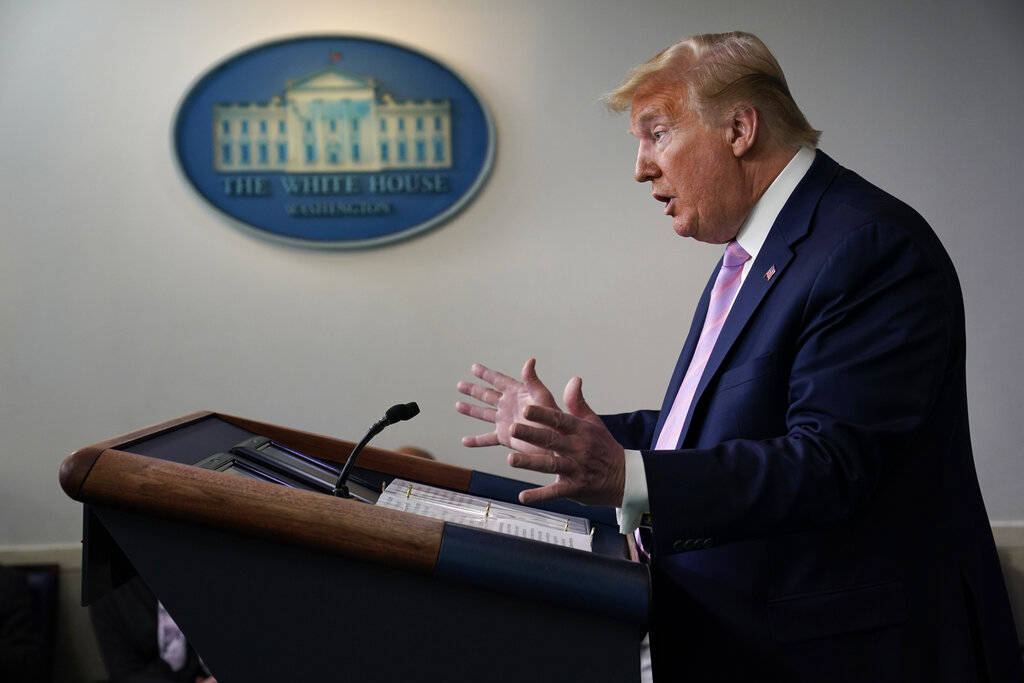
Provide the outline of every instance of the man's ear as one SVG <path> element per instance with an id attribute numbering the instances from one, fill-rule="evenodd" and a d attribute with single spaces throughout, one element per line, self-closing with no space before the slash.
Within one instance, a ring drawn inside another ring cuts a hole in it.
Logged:
<path id="1" fill-rule="evenodd" d="M 732 114 L 727 132 L 727 141 L 730 145 L 736 158 L 744 157 L 756 143 L 759 130 L 759 113 L 754 107 L 747 105 L 737 108 Z"/>

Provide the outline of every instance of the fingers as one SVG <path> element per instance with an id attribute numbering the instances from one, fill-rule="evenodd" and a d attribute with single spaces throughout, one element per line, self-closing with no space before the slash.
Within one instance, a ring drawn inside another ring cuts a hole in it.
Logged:
<path id="1" fill-rule="evenodd" d="M 520 503 L 529 505 L 561 498 L 568 498 L 574 493 L 574 489 L 570 486 L 560 481 L 544 487 L 530 489 L 520 492 L 519 497 Z"/>
<path id="2" fill-rule="evenodd" d="M 529 454 L 521 452 L 515 452 L 508 455 L 507 462 L 512 467 L 550 474 L 568 475 L 575 471 L 577 465 L 571 460 L 553 453 L 539 454 Z"/>
<path id="3" fill-rule="evenodd" d="M 492 423 L 496 422 L 496 416 L 497 412 L 494 408 L 490 408 L 460 401 L 455 403 L 455 408 L 458 412 L 480 420 Z"/>
<path id="4" fill-rule="evenodd" d="M 462 438 L 462 445 L 469 447 L 485 447 L 499 445 L 499 442 L 497 432 L 489 432 L 489 433 L 473 436 L 466 436 Z"/>
<path id="5" fill-rule="evenodd" d="M 538 427 L 521 423 L 514 423 L 511 428 L 512 437 L 546 450 L 567 451 L 571 449 L 572 443 L 568 438 L 557 432 L 550 429 Z"/>
<path id="6" fill-rule="evenodd" d="M 481 364 L 477 363 L 470 368 L 473 375 L 487 382 L 502 391 L 518 383 L 518 381 L 504 374 L 491 369 Z"/>
<path id="7" fill-rule="evenodd" d="M 502 395 L 501 393 L 492 389 L 470 382 L 461 381 L 456 385 L 459 392 L 469 396 L 489 405 L 495 406 Z"/>
<path id="8" fill-rule="evenodd" d="M 523 413 L 524 418 L 528 420 L 554 429 L 563 434 L 573 434 L 578 431 L 579 421 L 575 417 L 560 410 L 537 405 L 531 405 L 526 407 Z"/>
<path id="9" fill-rule="evenodd" d="M 529 389 L 530 393 L 538 400 L 555 404 L 553 396 L 536 374 L 536 360 L 532 358 L 527 360 L 521 372 L 522 381 L 516 379 L 477 363 L 471 367 L 472 374 L 495 387 L 496 391 L 482 387 L 477 390 L 472 389 L 473 384 L 468 382 L 460 382 L 458 386 L 459 391 L 494 406 L 504 393 L 514 390 L 521 390 L 525 384 Z M 474 391 L 494 393 L 472 393 Z"/>
<path id="10" fill-rule="evenodd" d="M 563 400 L 569 412 L 573 415 L 579 418 L 586 418 L 596 415 L 584 398 L 582 392 L 582 378 L 578 377 L 571 378 L 564 389 Z"/>

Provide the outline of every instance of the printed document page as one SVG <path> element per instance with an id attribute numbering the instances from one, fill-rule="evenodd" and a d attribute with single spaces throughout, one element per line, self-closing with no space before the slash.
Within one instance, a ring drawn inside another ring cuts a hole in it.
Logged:
<path id="1" fill-rule="evenodd" d="M 396 478 L 386 488 L 377 501 L 377 505 L 459 524 L 587 551 L 592 550 L 590 522 L 585 518 L 570 516 L 460 493 Z"/>

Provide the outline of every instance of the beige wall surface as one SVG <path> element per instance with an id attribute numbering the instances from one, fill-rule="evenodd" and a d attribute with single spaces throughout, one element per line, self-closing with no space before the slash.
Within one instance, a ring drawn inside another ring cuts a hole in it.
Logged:
<path id="1" fill-rule="evenodd" d="M 57 487 L 57 466 L 68 451 L 103 438 L 198 409 L 214 409 L 355 439 L 393 402 L 417 400 L 423 415 L 380 436 L 379 445 L 416 444 L 451 462 L 505 475 L 504 450 L 463 450 L 458 437 L 482 426 L 454 413 L 455 384 L 476 360 L 513 372 L 531 355 L 557 394 L 572 375 L 582 375 L 590 403 L 605 413 L 658 405 L 697 299 L 719 250 L 678 238 L 645 187 L 630 180 L 635 151 L 623 118 L 606 113 L 597 101 L 628 69 L 683 34 L 741 28 L 759 33 L 776 52 L 812 124 L 824 130 L 823 149 L 915 207 L 934 225 L 960 271 L 967 303 L 970 397 L 977 468 L 992 519 L 1023 520 L 1022 350 L 1022 194 L 1016 168 L 1024 146 L 1007 115 L 1024 94 L 1021 4 L 1012 0 L 822 3 L 816 0 L 699 3 L 595 0 L 479 0 L 338 2 L 43 0 L 0 2 L 0 129 L 2 133 L 0 259 L 0 544 L 70 543 L 80 538 L 80 510 Z M 399 41 L 439 58 L 469 81 L 493 110 L 499 137 L 494 173 L 475 202 L 444 227 L 391 247 L 359 252 L 324 252 L 279 246 L 238 230 L 192 191 L 176 169 L 169 136 L 177 105 L 197 76 L 228 55 L 266 40 L 313 33 L 352 33 Z"/>

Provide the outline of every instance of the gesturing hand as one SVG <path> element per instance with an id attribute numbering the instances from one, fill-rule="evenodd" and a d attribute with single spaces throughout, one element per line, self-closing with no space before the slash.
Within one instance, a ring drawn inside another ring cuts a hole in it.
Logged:
<path id="1" fill-rule="evenodd" d="M 524 413 L 528 406 L 533 405 L 557 409 L 557 405 L 551 393 L 540 380 L 535 371 L 535 359 L 530 359 L 524 364 L 520 381 L 479 364 L 474 364 L 470 371 L 477 377 L 490 384 L 492 388 L 469 382 L 459 382 L 457 387 L 460 392 L 476 399 L 491 407 L 486 407 L 460 401 L 455 405 L 457 412 L 494 424 L 494 431 L 474 436 L 467 436 L 462 439 L 463 445 L 471 447 L 502 445 L 527 453 L 542 455 L 550 452 L 546 449 L 537 447 L 527 442 L 513 438 L 510 432 L 514 423 L 528 421 Z"/>
<path id="2" fill-rule="evenodd" d="M 526 504 L 558 498 L 569 498 L 585 504 L 622 506 L 625 477 L 625 458 L 622 446 L 617 443 L 598 416 L 590 409 L 582 395 L 582 378 L 575 377 L 566 386 L 563 397 L 568 413 L 553 407 L 531 404 L 523 412 L 524 418 L 542 426 L 536 426 L 517 421 L 510 429 L 513 440 L 529 444 L 532 450 L 509 454 L 510 466 L 557 475 L 556 482 L 550 485 L 520 492 L 519 501 Z"/>

